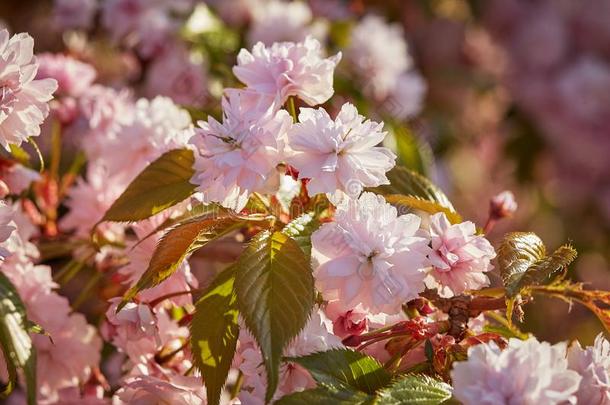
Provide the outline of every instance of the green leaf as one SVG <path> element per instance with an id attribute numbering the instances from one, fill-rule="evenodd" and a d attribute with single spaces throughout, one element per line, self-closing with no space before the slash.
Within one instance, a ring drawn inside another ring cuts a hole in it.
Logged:
<path id="1" fill-rule="evenodd" d="M 327 351 L 314 353 L 310 355 L 301 357 L 288 359 L 289 361 L 297 363 L 307 369 L 315 380 L 320 384 L 334 386 L 347 386 L 357 390 L 365 392 L 369 394 L 373 394 L 379 389 L 390 383 L 392 376 L 375 359 L 359 352 L 347 349 L 336 349 Z"/>
<path id="2" fill-rule="evenodd" d="M 432 163 L 433 159 L 433 154 L 429 145 L 424 141 L 418 139 L 412 131 L 407 126 L 396 124 L 392 126 L 392 133 L 396 143 L 396 149 L 399 160 L 402 165 L 423 175 L 427 174 L 428 170 Z"/>
<path id="3" fill-rule="evenodd" d="M 386 174 L 391 183 L 370 189 L 374 192 L 382 195 L 397 194 L 418 197 L 430 201 L 435 202 L 451 211 L 455 211 L 453 206 L 442 190 L 432 183 L 429 179 L 418 173 L 401 166 L 396 166 Z"/>
<path id="4" fill-rule="evenodd" d="M 189 182 L 194 174 L 194 153 L 188 149 L 177 149 L 166 152 L 144 169 L 131 183 L 105 214 L 101 221 L 139 221 L 150 217 L 162 211 L 183 201 L 194 193 L 196 186 Z"/>
<path id="5" fill-rule="evenodd" d="M 395 382 L 390 386 L 380 391 L 376 403 L 380 405 L 407 405 L 411 404 L 424 405 L 435 405 L 440 404 L 450 399 L 452 395 L 451 386 L 445 383 L 423 374 L 408 375 Z"/>
<path id="6" fill-rule="evenodd" d="M 354 391 L 344 387 L 320 387 L 316 388 L 294 393 L 283 397 L 274 403 L 277 405 L 371 405 L 375 404 L 375 397 L 362 392 Z"/>
<path id="7" fill-rule="evenodd" d="M 219 274 L 200 299 L 196 302 L 194 316 L 191 323 L 191 346 L 195 364 L 201 372 L 206 388 L 209 405 L 216 405 L 220 403 L 221 392 L 230 369 L 239 335 L 237 300 L 234 289 L 235 273 L 234 268 L 230 267 Z"/>
<path id="8" fill-rule="evenodd" d="M 25 378 L 27 400 L 27 404 L 35 404 L 37 387 L 36 380 L 36 355 L 28 331 L 30 323 L 27 317 L 25 307 L 14 286 L 4 274 L 0 272 L 0 342 L 9 374 L 9 383 L 2 393 L 8 395 L 16 383 L 17 375 L 17 369 L 21 369 Z"/>
<path id="9" fill-rule="evenodd" d="M 314 301 L 314 282 L 309 261 L 295 240 L 280 232 L 265 231 L 256 236 L 241 255 L 236 265 L 237 272 L 235 286 L 238 302 L 238 306 L 247 327 L 253 334 L 262 352 L 268 380 L 266 396 L 266 402 L 270 401 L 277 387 L 278 382 L 279 366 L 284 348 L 304 327 L 310 315 Z"/>
<path id="10" fill-rule="evenodd" d="M 403 211 L 405 207 L 411 210 L 416 210 L 423 211 L 431 215 L 440 212 L 444 213 L 450 222 L 454 224 L 461 223 L 463 220 L 459 214 L 435 202 L 412 196 L 407 196 L 394 194 L 384 196 L 387 202 L 391 204 L 397 208 L 400 215 L 405 214 Z"/>
<path id="11" fill-rule="evenodd" d="M 193 218 L 177 225 L 168 230 L 160 240 L 153 254 L 148 267 L 136 284 L 128 290 L 117 310 L 120 311 L 124 305 L 135 297 L 139 291 L 156 286 L 172 275 L 183 261 L 194 251 L 210 242 L 223 236 L 234 230 L 243 227 L 248 218 L 229 214 L 217 215 L 213 213 Z"/>
<path id="12" fill-rule="evenodd" d="M 320 221 L 316 218 L 312 212 L 308 212 L 294 219 L 283 228 L 281 232 L 294 239 L 304 252 L 307 258 L 311 258 L 311 236 L 314 231 L 317 230 L 320 225 Z"/>

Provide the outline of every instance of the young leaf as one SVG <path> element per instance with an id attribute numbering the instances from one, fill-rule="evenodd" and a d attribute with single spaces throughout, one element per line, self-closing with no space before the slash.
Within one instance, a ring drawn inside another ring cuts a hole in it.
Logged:
<path id="1" fill-rule="evenodd" d="M 501 276 L 508 295 L 512 297 L 518 294 L 517 287 L 519 281 L 527 270 L 535 263 L 545 257 L 546 253 L 545 245 L 537 235 L 531 232 L 514 232 L 506 235 L 503 240 L 498 249 L 497 259 L 499 264 Z"/>
<path id="2" fill-rule="evenodd" d="M 315 217 L 313 213 L 309 212 L 302 215 L 296 218 L 289 223 L 282 229 L 282 233 L 287 235 L 294 239 L 304 252 L 307 258 L 311 258 L 311 235 L 320 225 L 320 221 Z"/>
<path id="3" fill-rule="evenodd" d="M 576 250 L 571 245 L 563 245 L 550 255 L 546 256 L 546 248 L 538 236 L 531 232 L 525 233 L 517 232 L 506 235 L 498 250 L 498 259 L 501 275 L 506 288 L 508 297 L 514 297 L 525 288 L 549 282 L 552 275 L 566 268 L 577 256 Z"/>
<path id="4" fill-rule="evenodd" d="M 434 202 L 446 208 L 450 211 L 455 212 L 455 209 L 447 197 L 440 188 L 433 184 L 430 180 L 418 173 L 401 166 L 396 166 L 386 174 L 391 184 L 373 188 L 370 190 L 381 195 L 397 194 L 416 197 L 429 201 Z"/>
<path id="5" fill-rule="evenodd" d="M 552 254 L 541 259 L 529 267 L 518 282 L 516 288 L 518 291 L 529 286 L 539 285 L 549 281 L 552 275 L 568 267 L 570 263 L 574 261 L 577 256 L 577 251 L 570 245 L 563 245 L 552 253 Z"/>
<path id="6" fill-rule="evenodd" d="M 188 220 L 175 226 L 167 231 L 160 240 L 153 254 L 148 267 L 136 284 L 128 290 L 117 310 L 120 311 L 124 305 L 136 296 L 139 291 L 154 287 L 172 275 L 189 254 L 213 240 L 217 239 L 243 226 L 247 220 L 245 217 L 227 214 L 218 216 L 214 214 L 205 214 L 205 215 Z"/>
<path id="7" fill-rule="evenodd" d="M 402 211 L 404 207 L 411 209 L 423 211 L 429 214 L 434 214 L 440 212 L 444 213 L 452 224 L 462 223 L 462 219 L 459 214 L 439 204 L 439 203 L 427 200 L 418 197 L 399 195 L 398 193 L 384 196 L 387 202 L 393 205 L 399 210 L 399 214 L 405 214 Z"/>
<path id="8" fill-rule="evenodd" d="M 238 300 L 238 307 L 246 325 L 257 341 L 262 352 L 267 374 L 267 382 L 266 402 L 270 401 L 277 387 L 279 376 L 279 365 L 284 348 L 304 327 L 310 315 L 314 301 L 314 282 L 309 261 L 297 243 L 284 233 L 265 231 L 255 237 L 237 261 L 235 287 Z"/>
<path id="9" fill-rule="evenodd" d="M 274 405 L 362 405 L 375 405 L 375 397 L 362 392 L 350 390 L 348 387 L 334 387 L 321 387 L 294 393 L 283 397 L 276 401 Z"/>
<path id="10" fill-rule="evenodd" d="M 237 300 L 234 289 L 235 272 L 232 266 L 219 274 L 200 299 L 196 302 L 194 316 L 191 322 L 191 348 L 195 364 L 202 373 L 207 392 L 208 404 L 213 405 L 219 404 L 221 393 L 231 366 L 239 334 Z"/>
<path id="11" fill-rule="evenodd" d="M 423 374 L 413 374 L 400 379 L 388 387 L 379 392 L 376 404 L 381 405 L 407 405 L 411 404 L 424 405 L 435 405 L 440 404 L 451 398 L 452 394 L 451 386 L 445 383 Z"/>
<path id="12" fill-rule="evenodd" d="M 310 355 L 301 357 L 288 359 L 289 361 L 297 363 L 309 371 L 318 384 L 336 386 L 347 386 L 355 390 L 361 391 L 371 394 L 390 383 L 392 376 L 373 358 L 356 351 L 345 349 L 335 349 L 327 351 L 314 353 Z"/>
<path id="13" fill-rule="evenodd" d="M 196 186 L 189 182 L 194 173 L 193 167 L 194 161 L 193 151 L 186 149 L 175 149 L 167 152 L 151 163 L 137 176 L 113 204 L 100 221 L 136 221 L 148 218 L 186 199 L 194 193 Z"/>
<path id="14" fill-rule="evenodd" d="M 9 383 L 2 394 L 8 394 L 16 383 L 17 369 L 21 369 L 25 378 L 27 402 L 29 404 L 35 404 L 37 387 L 36 380 L 36 355 L 28 330 L 30 323 L 27 318 L 25 307 L 14 286 L 4 274 L 0 272 L 0 343 L 9 374 Z"/>

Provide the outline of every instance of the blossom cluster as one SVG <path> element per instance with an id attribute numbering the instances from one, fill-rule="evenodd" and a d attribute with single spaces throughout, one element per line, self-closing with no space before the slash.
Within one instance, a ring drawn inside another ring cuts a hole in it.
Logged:
<path id="1" fill-rule="evenodd" d="M 541 342 L 519 331 L 498 311 L 522 305 L 507 283 L 500 298 L 487 296 L 494 260 L 503 253 L 487 239 L 493 223 L 518 210 L 510 191 L 493 197 L 486 229 L 461 218 L 442 193 L 426 177 L 397 165 L 397 152 L 386 146 L 387 126 L 363 115 L 357 101 L 335 97 L 335 76 L 342 69 L 368 83 L 361 92 L 378 103 L 397 102 L 402 108 L 391 112 L 394 121 L 413 116 L 420 110 L 425 84 L 414 68 L 402 32 L 376 16 L 365 16 L 352 30 L 348 47 L 329 56 L 324 40 L 327 29 L 304 2 L 218 1 L 219 15 L 229 3 L 235 10 L 229 17 L 248 21 L 247 47 L 237 53 L 230 84 L 220 91 L 206 119 L 194 120 L 207 80 L 203 61 L 196 61 L 179 38 L 180 25 L 194 12 L 194 1 L 145 0 L 57 0 L 55 6 L 56 23 L 72 29 L 91 30 L 97 12 L 111 42 L 132 48 L 148 65 L 145 90 L 108 84 L 94 64 L 70 54 L 33 54 L 33 38 L 0 30 L 0 142 L 8 152 L 0 160 L 0 270 L 14 286 L 36 331 L 29 331 L 37 356 L 36 399 L 43 404 L 207 404 L 212 382 L 201 365 L 216 364 L 207 344 L 192 344 L 198 329 L 229 338 L 232 333 L 195 323 L 202 302 L 239 260 L 265 233 L 282 232 L 297 256 L 277 264 L 284 252 L 272 242 L 265 274 L 249 284 L 247 290 L 266 290 L 259 285 L 274 276 L 279 284 L 293 266 L 311 268 L 312 292 L 295 298 L 312 301 L 303 322 L 276 355 L 285 359 L 277 371 L 277 389 L 270 391 L 269 353 L 261 336 L 275 331 L 254 328 L 243 306 L 234 326 L 237 330 L 221 403 L 262 404 L 314 388 L 319 378 L 294 358 L 331 351 L 356 349 L 398 377 L 422 370 L 452 383 L 452 396 L 466 404 L 610 404 L 610 343 L 600 334 L 592 347 Z M 34 136 L 51 167 L 37 172 L 17 157 L 16 147 L 25 148 Z M 138 185 L 140 195 L 121 213 L 130 219 L 111 221 L 108 216 Z M 396 186 L 395 171 L 408 175 L 412 193 L 379 191 Z M 302 216 L 316 217 L 312 232 L 289 236 Z M 9 380 L 13 358 L 5 354 L 0 363 L 0 379 Z M 177 150 L 190 157 L 172 161 L 173 166 L 154 166 Z M 280 301 L 307 283 L 282 285 Z M 474 308 L 478 293 L 499 306 Z M 8 400 L 23 404 L 27 382 Z M 484 328 L 499 318 L 504 334 Z M 151 275 L 154 262 L 172 259 Z M 134 214 L 144 206 L 153 206 L 145 217 Z M 184 79 L 185 88 L 164 84 Z M 276 316 L 267 307 L 259 318 Z M 234 308 L 219 309 L 227 319 Z M 244 281 L 240 275 L 232 277 L 236 286 Z M 68 169 L 61 168 L 62 158 L 69 159 Z M 545 265 L 544 254 L 532 262 Z M 545 286 L 540 279 L 528 288 Z M 78 282 L 76 295 L 69 288 Z"/>

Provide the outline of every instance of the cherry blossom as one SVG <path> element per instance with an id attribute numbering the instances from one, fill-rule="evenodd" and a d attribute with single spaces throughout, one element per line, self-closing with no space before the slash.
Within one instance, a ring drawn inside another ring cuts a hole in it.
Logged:
<path id="1" fill-rule="evenodd" d="M 387 133 L 383 131 L 383 124 L 368 120 L 359 114 L 355 106 L 348 103 L 343 105 L 334 121 L 324 109 L 301 108 L 299 116 L 299 123 L 295 124 L 288 135 L 289 152 L 286 160 L 299 171 L 299 179 L 309 179 L 307 186 L 308 192 L 312 195 L 320 193 L 333 193 L 340 190 L 351 196 L 357 196 L 364 188 L 389 183 L 385 173 L 394 166 L 396 157 L 389 149 L 376 146 L 383 140 Z"/>
<path id="2" fill-rule="evenodd" d="M 204 201 L 218 202 L 230 208 L 241 210 L 252 192 L 264 191 L 271 182 L 279 181 L 276 166 L 282 161 L 286 134 L 293 121 L 285 110 L 267 114 L 247 108 L 244 104 L 243 92 L 231 92 L 223 101 L 223 116 L 222 123 L 210 116 L 206 122 L 201 121 L 190 142 L 196 149 L 195 174 L 191 181 L 198 186 L 198 190 L 202 192 Z"/>
<path id="3" fill-rule="evenodd" d="M 40 127 L 49 112 L 48 102 L 52 99 L 52 94 L 57 88 L 57 82 L 53 79 L 35 80 L 38 64 L 33 54 L 34 41 L 32 37 L 25 33 L 17 34 L 11 37 L 7 30 L 3 28 L 0 32 L 0 143 L 5 149 L 9 150 L 9 144 L 19 145 L 29 137 L 40 135 Z"/>
<path id="4" fill-rule="evenodd" d="M 583 349 L 577 341 L 568 349 L 568 368 L 578 373 L 583 377 L 576 395 L 579 404 L 604 405 L 610 404 L 610 342 L 600 333 L 596 338 L 593 346 L 590 346 Z"/>
<path id="5" fill-rule="evenodd" d="M 419 231 L 421 219 L 413 214 L 398 216 L 397 211 L 380 196 L 366 192 L 357 200 L 348 200 L 338 207 L 335 216 L 335 221 L 321 226 L 312 236 L 313 256 L 320 263 L 315 271 L 316 285 L 326 300 L 337 300 L 347 310 L 359 305 L 366 311 L 391 314 L 399 312 L 403 303 L 417 297 L 424 288 L 426 257 L 428 253 L 427 239 Z"/>
<path id="6" fill-rule="evenodd" d="M 341 59 L 341 52 L 330 58 L 323 58 L 320 41 L 308 36 L 303 42 L 294 43 L 290 42 L 275 43 L 268 47 L 261 42 L 254 45 L 251 52 L 245 49 L 241 50 L 237 57 L 237 65 L 232 69 L 235 76 L 249 88 L 261 93 L 273 96 L 276 105 L 283 105 L 290 96 L 295 96 L 312 106 L 324 103 L 333 95 L 333 77 L 334 69 Z"/>
<path id="7" fill-rule="evenodd" d="M 489 279 L 484 273 L 489 271 L 494 267 L 489 263 L 496 255 L 493 248 L 487 239 L 477 234 L 475 225 L 469 221 L 458 224 L 451 224 L 444 213 L 438 213 L 430 216 L 430 228 L 431 244 L 433 251 L 429 256 L 432 269 L 426 283 L 429 288 L 436 288 L 441 296 L 448 297 L 459 294 L 469 289 L 479 289 L 489 284 Z"/>
<path id="8" fill-rule="evenodd" d="M 510 339 L 508 346 L 503 352 L 495 343 L 481 344 L 471 347 L 468 351 L 468 361 L 455 362 L 451 373 L 454 389 L 453 395 L 466 405 L 475 404 L 488 405 L 505 404 L 558 404 L 575 402 L 575 395 L 581 378 L 576 372 L 567 369 L 566 346 L 562 343 L 554 345 L 539 341 L 532 337 L 527 340 Z"/>

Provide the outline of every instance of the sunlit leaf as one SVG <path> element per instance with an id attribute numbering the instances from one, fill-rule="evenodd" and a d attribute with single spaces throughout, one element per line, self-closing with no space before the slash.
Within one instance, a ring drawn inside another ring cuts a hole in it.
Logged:
<path id="1" fill-rule="evenodd" d="M 294 393 L 283 397 L 274 403 L 277 405 L 372 405 L 376 404 L 376 397 L 365 393 L 351 390 L 346 387 L 320 387 L 316 388 Z"/>
<path id="2" fill-rule="evenodd" d="M 213 213 L 193 218 L 178 224 L 167 231 L 160 240 L 152 256 L 147 269 L 134 286 L 128 290 L 117 310 L 119 310 L 142 290 L 154 287 L 168 278 L 177 270 L 180 265 L 192 252 L 208 243 L 244 226 L 248 220 L 244 217 L 228 214 L 217 215 Z"/>
<path id="3" fill-rule="evenodd" d="M 546 249 L 544 244 L 540 238 L 534 233 L 530 232 L 514 232 L 506 235 L 497 250 L 497 258 L 502 279 L 508 295 L 513 296 L 518 293 L 517 288 L 519 281 L 527 270 L 537 262 L 545 257 L 546 253 Z"/>
<path id="4" fill-rule="evenodd" d="M 577 251 L 570 245 L 563 245 L 547 257 L 545 245 L 535 233 L 514 232 L 506 235 L 498 250 L 498 260 L 500 271 L 507 293 L 507 297 L 514 297 L 523 289 L 529 286 L 544 284 L 550 282 L 551 276 L 564 269 L 577 257 Z"/>
<path id="5" fill-rule="evenodd" d="M 36 381 L 36 357 L 35 350 L 28 332 L 31 324 L 27 318 L 25 307 L 14 286 L 4 274 L 0 272 L 0 341 L 9 377 L 9 383 L 0 394 L 8 395 L 16 384 L 17 376 L 17 370 L 21 370 L 25 379 L 27 404 L 35 404 L 37 388 Z"/>
<path id="6" fill-rule="evenodd" d="M 208 405 L 219 405 L 221 393 L 231 366 L 239 334 L 237 300 L 234 289 L 235 272 L 232 266 L 218 275 L 214 281 L 195 305 L 195 311 L 191 324 L 191 349 L 195 364 L 201 372 L 207 391 Z"/>
<path id="7" fill-rule="evenodd" d="M 443 191 L 438 187 L 432 183 L 429 179 L 418 173 L 401 166 L 396 166 L 386 174 L 391 184 L 377 187 L 371 189 L 373 192 L 384 195 L 396 194 L 421 198 L 428 201 L 434 202 L 455 213 L 455 209 Z"/>
<path id="8" fill-rule="evenodd" d="M 131 183 L 105 214 L 102 221 L 136 221 L 148 218 L 162 211 L 183 201 L 194 193 L 196 186 L 189 182 L 193 175 L 194 153 L 188 149 L 177 149 L 166 152 L 144 169 Z"/>
<path id="9" fill-rule="evenodd" d="M 296 241 L 283 233 L 266 231 L 257 235 L 250 243 L 236 263 L 236 273 L 235 288 L 238 299 L 238 307 L 248 329 L 252 332 L 262 352 L 267 375 L 267 384 L 266 401 L 270 401 L 276 389 L 279 378 L 279 366 L 284 348 L 304 327 L 310 315 L 314 301 L 314 284 L 310 263 Z"/>
<path id="10" fill-rule="evenodd" d="M 315 218 L 314 214 L 310 212 L 311 213 L 306 213 L 296 218 L 289 223 L 282 229 L 282 233 L 287 235 L 294 239 L 304 252 L 308 259 L 311 255 L 311 235 L 320 225 L 320 221 Z"/>
<path id="11" fill-rule="evenodd" d="M 306 356 L 288 359 L 289 361 L 297 363 L 307 369 L 315 380 L 321 385 L 344 386 L 371 394 L 390 383 L 392 376 L 382 366 L 378 361 L 371 357 L 357 351 L 346 349 L 337 349 L 327 351 L 314 353 Z"/>
<path id="12" fill-rule="evenodd" d="M 414 374 L 403 377 L 396 381 L 390 386 L 381 390 L 378 394 L 378 399 L 375 404 L 382 405 L 407 405 L 411 404 L 424 405 L 436 405 L 444 402 L 451 398 L 452 392 L 451 386 L 443 382 L 422 374 Z"/>
<path id="13" fill-rule="evenodd" d="M 393 194 L 384 196 L 387 202 L 396 207 L 401 215 L 405 214 L 413 210 L 417 210 L 425 212 L 429 214 L 433 214 L 441 212 L 445 214 L 450 222 L 454 224 L 461 223 L 462 219 L 459 214 L 435 202 L 427 200 L 417 197 L 400 195 L 396 194 Z"/>

